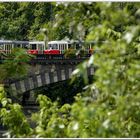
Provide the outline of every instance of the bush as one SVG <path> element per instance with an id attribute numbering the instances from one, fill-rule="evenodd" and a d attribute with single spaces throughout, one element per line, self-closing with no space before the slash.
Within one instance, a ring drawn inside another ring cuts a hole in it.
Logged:
<path id="1" fill-rule="evenodd" d="M 67 58 L 75 58 L 76 56 L 76 50 L 74 49 L 69 49 L 64 52 L 64 57 Z"/>

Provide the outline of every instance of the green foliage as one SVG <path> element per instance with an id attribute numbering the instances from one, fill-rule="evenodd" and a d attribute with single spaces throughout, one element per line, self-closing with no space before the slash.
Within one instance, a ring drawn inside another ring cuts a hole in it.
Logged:
<path id="1" fill-rule="evenodd" d="M 15 103 L 13 104 L 12 105 L 11 99 L 10 99 L 6 97 L 6 92 L 5 94 L 4 89 L 1 85 L 0 87 L 0 102 L 2 106 L 0 109 L 0 123 L 7 128 L 8 128 L 8 132 L 4 134 L 6 135 L 4 136 L 11 137 L 26 137 L 30 135 L 32 131 L 28 122 L 27 119 L 22 111 L 22 109 L 20 105 Z"/>
<path id="2" fill-rule="evenodd" d="M 76 50 L 74 49 L 69 49 L 64 52 L 64 57 L 67 58 L 75 58 L 76 56 Z"/>
<path id="3" fill-rule="evenodd" d="M 83 63 L 79 64 L 75 70 L 74 70 L 72 74 L 71 83 L 72 83 L 78 78 L 76 77 L 80 77 L 80 75 L 83 79 L 85 83 L 85 84 L 89 84 L 88 81 L 89 83 L 88 78 L 87 68 L 93 67 L 94 61 L 94 56 L 93 55 L 88 59 L 90 60 L 85 60 Z"/>
<path id="4" fill-rule="evenodd" d="M 0 77 L 1 81 L 2 81 L 8 78 L 8 79 L 13 78 L 18 78 L 22 76 L 25 76 L 27 73 L 29 66 L 27 63 L 32 57 L 32 56 L 27 54 L 26 52 L 27 51 L 21 48 L 15 48 L 15 50 L 14 48 L 9 56 L 7 56 L 7 57 L 3 64 L 0 65 L 1 73 L 0 72 Z"/>
<path id="5" fill-rule="evenodd" d="M 40 32 L 40 30 L 43 26 L 46 21 L 47 23 L 49 19 L 50 21 L 51 11 L 51 3 L 47 3 L 29 2 L 25 2 L 21 3 L 15 2 L 9 2 L 5 3 L 1 3 L 0 6 L 0 18 L 1 22 L 0 33 L 0 37 L 5 39 L 18 40 L 34 40 L 39 38 L 34 36 L 37 36 Z"/>
<path id="6" fill-rule="evenodd" d="M 139 35 L 140 31 L 139 20 L 140 22 L 139 13 L 139 3 L 93 3 L 60 3 L 55 6 L 55 22 L 52 28 L 55 29 L 55 34 L 60 39 L 67 37 L 75 39 L 79 38 L 92 41 L 95 40 L 94 48 L 95 52 L 93 56 L 88 60 L 79 65 L 73 73 L 74 80 L 76 76 L 83 76 L 84 80 L 88 85 L 84 88 L 86 92 L 81 92 L 75 97 L 76 101 L 72 105 L 66 104 L 61 107 L 57 102 L 52 102 L 49 98 L 44 95 L 38 95 L 38 101 L 41 109 L 32 117 L 36 124 L 35 130 L 32 134 L 33 137 L 70 137 L 77 138 L 106 137 L 140 137 L 140 118 L 139 120 L 140 112 L 140 77 L 139 79 L 140 72 L 139 70 L 140 66 L 139 61 L 140 55 L 139 42 L 140 44 Z M 4 109 L 2 119 L 5 124 L 11 129 L 15 124 L 16 127 L 22 122 L 18 119 L 17 124 L 11 117 L 9 118 L 8 112 Z M 21 127 L 19 126 L 20 130 L 13 129 L 12 133 L 15 137 L 24 136 L 31 136 L 30 131 L 25 131 L 29 129 L 25 122 L 23 134 L 21 131 Z M 93 65 L 97 68 L 94 75 L 94 81 L 89 85 L 87 78 L 87 68 Z M 10 106 L 10 113 L 21 111 L 19 105 Z M 1 96 L 0 98 L 3 106 L 7 106 L 9 102 Z M 23 117 L 20 112 L 19 115 L 15 115 L 14 117 Z M 51 27 L 46 22 L 44 26 Z M 2 5 L 0 9 L 3 10 L 5 9 Z M 6 29 L 3 22 L 2 28 Z M 7 120 L 3 119 L 6 115 Z M 8 119 L 9 124 L 5 123 Z M 25 7 L 30 5 L 26 4 Z"/>
<path id="7" fill-rule="evenodd" d="M 36 123 L 37 123 L 37 127 L 35 129 L 35 133 L 36 137 L 65 137 L 65 128 L 68 124 L 68 120 L 70 119 L 70 115 L 69 114 L 71 106 L 68 104 L 66 104 L 60 108 L 56 102 L 51 102 L 49 98 L 47 96 L 43 95 L 39 95 L 38 98 L 39 103 L 40 107 L 40 111 L 32 116 Z M 35 121 L 38 120 L 37 122 Z"/>
<path id="8" fill-rule="evenodd" d="M 79 127 L 75 136 L 82 137 L 139 137 L 140 133 L 139 132 L 139 120 L 136 116 L 140 113 L 139 104 L 139 95 L 140 97 L 138 77 L 139 73 L 139 50 L 137 46 L 139 43 L 137 39 L 139 31 L 139 26 L 134 25 L 138 23 L 131 23 L 128 18 L 120 24 L 130 22 L 131 25 L 127 25 L 126 29 L 120 33 L 119 30 L 115 31 L 115 26 L 118 26 L 120 23 L 113 20 L 115 19 L 119 22 L 119 16 L 116 15 L 120 12 L 115 12 L 116 18 L 110 18 L 114 13 L 108 15 L 107 12 L 104 16 L 104 21 L 100 27 L 94 28 L 94 33 L 93 31 L 89 34 L 88 39 L 94 39 L 98 41 L 95 48 L 96 53 L 94 55 L 94 65 L 98 67 L 96 71 L 94 76 L 98 78 L 89 88 L 93 89 L 93 94 L 99 93 L 98 94 L 95 101 L 90 103 L 85 97 L 86 102 L 84 101 L 80 105 L 76 104 L 74 108 L 75 112 L 75 117 L 79 116 L 77 120 L 77 124 Z M 113 4 L 107 5 L 106 3 L 103 8 L 108 7 L 108 11 L 111 13 L 112 11 Z M 77 70 L 77 74 L 84 72 L 82 69 L 78 68 Z M 127 10 L 128 5 L 135 6 L 130 4 L 126 4 L 126 6 L 122 10 Z M 121 13 L 121 16 L 127 16 L 125 11 Z M 88 122 L 86 127 L 80 122 Z M 86 116 L 86 113 L 92 114 L 93 113 L 90 117 Z M 102 13 L 107 11 L 102 9 Z M 108 21 L 105 20 L 107 18 L 111 19 Z M 89 66 L 85 64 L 85 68 Z M 76 112 L 81 112 L 77 115 Z M 128 11 L 127 14 L 131 16 Z M 102 40 L 103 42 L 99 42 Z M 92 110 L 90 113 L 90 109 Z"/>
<path id="9" fill-rule="evenodd" d="M 85 90 L 82 88 L 86 86 L 86 84 L 84 82 L 82 75 L 81 77 L 75 77 L 75 79 L 74 79 L 72 84 L 70 84 L 71 79 L 62 82 L 54 83 L 45 86 L 37 89 L 35 92 L 36 97 L 40 94 L 46 95 L 48 97 L 52 100 L 52 102 L 57 100 L 60 105 L 62 105 L 66 103 L 72 104 L 75 100 L 74 97 L 76 94 L 81 92 Z M 92 83 L 92 77 L 90 77 L 88 81 Z"/>
<path id="10" fill-rule="evenodd" d="M 7 55 L 7 56 L 2 64 L 0 64 L 0 82 L 4 84 L 5 85 L 5 89 L 8 93 L 9 96 L 14 98 L 17 99 L 22 95 L 20 95 L 17 97 L 13 97 L 13 93 L 11 93 L 11 88 L 8 87 L 9 83 L 9 80 L 12 80 L 25 77 L 27 74 L 29 70 L 27 69 L 29 69 L 29 65 L 28 63 L 33 56 L 28 54 L 27 54 L 26 50 L 25 50 L 21 48 L 14 48 L 13 50 L 12 48 L 11 54 Z"/>

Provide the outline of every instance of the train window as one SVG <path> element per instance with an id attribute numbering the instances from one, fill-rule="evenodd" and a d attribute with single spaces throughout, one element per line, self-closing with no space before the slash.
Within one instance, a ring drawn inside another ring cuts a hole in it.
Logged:
<path id="1" fill-rule="evenodd" d="M 58 50 L 60 50 L 60 44 L 58 44 Z"/>
<path id="2" fill-rule="evenodd" d="M 60 53 L 63 53 L 63 44 L 60 44 Z"/>
<path id="3" fill-rule="evenodd" d="M 58 44 L 56 44 L 55 49 L 58 49 Z"/>
<path id="4" fill-rule="evenodd" d="M 49 43 L 48 48 L 51 49 L 51 44 L 50 45 Z"/>
<path id="5" fill-rule="evenodd" d="M 52 44 L 50 48 L 51 49 L 56 50 L 54 49 L 58 49 L 58 45 L 56 44 Z"/>
<path id="6" fill-rule="evenodd" d="M 2 44 L 0 44 L 0 49 L 3 49 L 4 45 Z"/>
<path id="7" fill-rule="evenodd" d="M 68 48 L 71 48 L 72 45 L 70 44 L 68 44 Z"/>
<path id="8" fill-rule="evenodd" d="M 36 50 L 37 48 L 36 44 L 32 44 L 31 47 L 32 50 Z"/>
<path id="9" fill-rule="evenodd" d="M 63 43 L 62 45 L 62 49 L 63 51 L 65 47 Z"/>
<path id="10" fill-rule="evenodd" d="M 50 43 L 49 45 L 49 49 L 52 49 L 52 45 Z"/>
<path id="11" fill-rule="evenodd" d="M 61 50 L 63 50 L 63 45 L 61 43 Z"/>
<path id="12" fill-rule="evenodd" d="M 61 50 L 62 46 L 63 45 L 59 44 L 59 50 Z"/>
<path id="13" fill-rule="evenodd" d="M 20 44 L 17 44 L 18 49 L 20 46 Z"/>
<path id="14" fill-rule="evenodd" d="M 51 44 L 50 49 L 54 49 L 54 45 L 52 45 Z"/>
<path id="15" fill-rule="evenodd" d="M 51 48 L 51 44 L 48 44 L 48 48 L 50 49 Z"/>
<path id="16" fill-rule="evenodd" d="M 22 48 L 27 49 L 28 49 L 28 45 L 23 44 L 22 47 Z"/>
<path id="17" fill-rule="evenodd" d="M 56 47 L 55 43 L 52 47 L 52 49 L 55 49 Z"/>
<path id="18" fill-rule="evenodd" d="M 5 47 L 6 54 L 9 54 L 11 50 L 11 44 L 6 44 Z"/>
<path id="19" fill-rule="evenodd" d="M 63 43 L 61 46 L 62 46 L 61 50 L 65 50 L 64 49 Z"/>
<path id="20" fill-rule="evenodd" d="M 79 49 L 80 48 L 79 44 L 76 44 L 76 49 Z"/>
<path id="21" fill-rule="evenodd" d="M 60 44 L 59 46 L 61 47 L 58 49 L 62 50 L 62 45 Z"/>

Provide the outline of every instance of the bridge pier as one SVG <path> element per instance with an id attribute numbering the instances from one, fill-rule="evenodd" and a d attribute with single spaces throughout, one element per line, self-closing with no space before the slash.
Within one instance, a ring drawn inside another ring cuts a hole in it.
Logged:
<path id="1" fill-rule="evenodd" d="M 21 101 L 23 106 L 30 105 L 34 105 L 36 101 L 36 97 L 35 96 L 34 91 L 28 91 L 24 93 L 23 93 L 22 97 L 22 101 Z"/>

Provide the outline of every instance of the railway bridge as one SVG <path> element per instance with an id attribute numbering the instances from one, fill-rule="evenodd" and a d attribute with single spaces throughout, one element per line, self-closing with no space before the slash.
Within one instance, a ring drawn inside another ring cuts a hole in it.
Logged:
<path id="1" fill-rule="evenodd" d="M 33 60 L 31 63 L 29 72 L 27 76 L 26 77 L 14 80 L 9 83 L 10 91 L 11 93 L 12 91 L 13 96 L 18 97 L 21 95 L 22 95 L 27 92 L 30 92 L 40 87 L 54 83 L 66 80 L 70 78 L 73 71 L 79 63 L 85 60 L 84 58 L 82 59 L 77 59 L 69 60 L 71 59 L 59 60 L 41 60 L 43 59 Z M 89 75 L 93 75 L 94 71 L 94 69 L 95 68 L 91 67 L 87 69 L 87 74 Z"/>
<path id="2" fill-rule="evenodd" d="M 29 103 L 23 105 L 23 110 L 24 112 L 27 116 L 31 114 L 31 112 L 35 112 L 38 111 L 38 107 L 35 103 L 35 99 L 34 94 L 31 93 L 32 91 L 40 87 L 54 83 L 66 80 L 70 78 L 73 71 L 79 63 L 85 60 L 86 59 L 75 59 L 71 60 L 67 59 L 63 60 L 45 60 L 40 59 L 36 60 L 33 60 L 31 63 L 29 72 L 27 76 L 23 78 L 13 80 L 9 83 L 10 93 L 10 94 L 12 93 L 14 97 L 17 97 L 19 102 L 23 103 L 23 97 L 25 93 L 29 94 L 29 98 L 31 98 L 24 101 Z M 89 75 L 93 75 L 94 73 L 94 69 L 93 67 L 89 67 L 91 68 L 87 69 L 87 74 Z M 5 133 L 6 129 L 0 125 L 0 137 L 2 137 L 2 134 Z"/>

